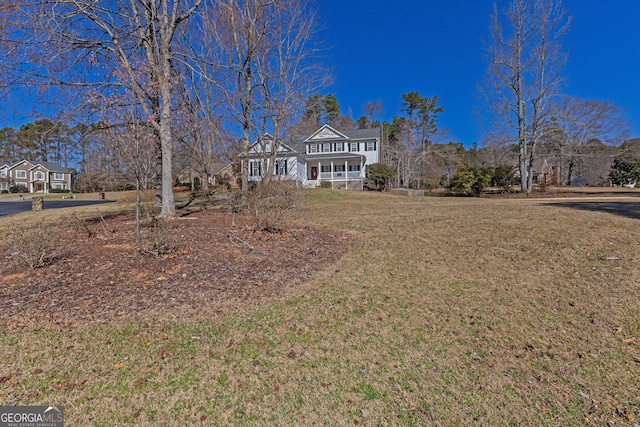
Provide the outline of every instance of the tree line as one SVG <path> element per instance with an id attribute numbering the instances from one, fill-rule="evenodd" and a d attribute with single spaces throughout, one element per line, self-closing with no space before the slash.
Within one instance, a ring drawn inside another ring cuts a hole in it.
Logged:
<path id="1" fill-rule="evenodd" d="M 42 111 L 59 123 L 83 123 L 102 140 L 112 140 L 108 145 L 113 150 L 97 162 L 128 162 L 128 170 L 139 178 L 150 168 L 154 171 L 157 202 L 161 207 L 160 218 L 172 218 L 175 214 L 172 187 L 177 155 L 190 157 L 192 164 L 206 174 L 238 129 L 241 137 L 235 141 L 246 154 L 251 141 L 268 131 L 278 141 L 289 132 L 307 97 L 327 84 L 330 77 L 320 60 L 321 49 L 315 36 L 318 26 L 316 9 L 307 0 L 279 0 L 268 2 L 255 0 L 157 0 L 88 2 L 79 0 L 0 0 L 0 47 L 0 93 L 14 92 L 16 97 L 32 97 L 39 100 Z M 88 173 L 91 162 L 86 157 L 81 167 Z"/>
<path id="2" fill-rule="evenodd" d="M 438 115 L 445 110 L 437 95 L 424 96 L 415 91 L 401 94 L 396 114 L 387 122 L 381 99 L 364 104 L 362 117 L 354 118 L 341 114 L 337 98 L 326 91 L 333 80 L 321 58 L 322 44 L 317 35 L 319 24 L 316 10 L 308 0 L 157 0 L 89 2 L 78 0 L 0 0 L 0 94 L 37 98 L 43 112 L 56 119 L 35 121 L 18 129 L 4 128 L 0 136 L 3 159 L 13 159 L 24 153 L 68 164 L 74 159 L 86 188 L 133 180 L 144 188 L 155 188 L 162 217 L 171 218 L 175 212 L 171 188 L 176 169 L 189 165 L 205 177 L 211 174 L 216 163 L 230 160 L 234 154 L 248 155 L 249 144 L 268 132 L 275 147 L 282 142 L 296 143 L 326 122 L 339 129 L 382 127 L 382 160 L 394 170 L 393 185 L 407 187 L 449 186 L 459 164 L 493 169 L 514 164 L 522 192 L 531 191 L 538 161 L 544 157 L 559 165 L 562 183 L 571 185 L 589 170 L 605 178 L 616 157 L 627 150 L 629 124 L 621 110 L 612 102 L 584 99 L 562 93 L 563 67 L 567 59 L 561 43 L 572 21 L 560 0 L 511 0 L 502 8 L 494 6 L 484 54 L 489 67 L 480 89 L 488 107 L 484 113 L 485 137 L 470 148 L 447 138 L 446 131 L 438 128 Z M 243 191 L 248 188 L 246 171 L 240 171 Z"/>

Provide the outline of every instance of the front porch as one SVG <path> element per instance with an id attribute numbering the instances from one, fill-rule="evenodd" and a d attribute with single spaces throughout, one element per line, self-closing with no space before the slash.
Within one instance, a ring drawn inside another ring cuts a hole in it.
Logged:
<path id="1" fill-rule="evenodd" d="M 329 155 L 322 155 L 316 156 L 312 159 L 307 159 L 306 166 L 306 187 L 319 187 L 340 189 L 355 189 L 362 190 L 364 177 L 364 168 L 365 160 L 364 156 L 353 154 L 348 154 L 345 156 L 343 152 L 341 156 Z"/>
<path id="2" fill-rule="evenodd" d="M 30 193 L 49 193 L 50 188 L 47 182 L 41 181 L 35 180 L 37 181 L 32 181 L 30 184 Z"/>

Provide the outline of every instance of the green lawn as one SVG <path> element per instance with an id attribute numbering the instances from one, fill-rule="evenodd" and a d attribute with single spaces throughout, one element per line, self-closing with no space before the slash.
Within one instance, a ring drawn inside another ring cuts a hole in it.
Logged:
<path id="1" fill-rule="evenodd" d="M 356 242 L 340 261 L 282 300 L 248 309 L 231 307 L 203 323 L 180 319 L 164 323 L 93 326 L 70 332 L 5 330 L 0 332 L 0 405 L 64 405 L 68 425 L 443 425 L 469 425 L 632 426 L 640 422 L 640 314 L 639 223 L 640 203 L 634 198 L 617 198 L 588 210 L 584 205 L 520 199 L 414 198 L 377 193 L 320 190 L 307 192 L 308 202 L 294 221 L 327 230 L 346 233 Z M 625 210 L 610 209 L 624 202 Z"/>

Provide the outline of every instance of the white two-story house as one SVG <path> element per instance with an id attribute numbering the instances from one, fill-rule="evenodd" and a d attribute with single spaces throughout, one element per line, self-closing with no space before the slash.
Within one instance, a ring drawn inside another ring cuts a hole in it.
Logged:
<path id="1" fill-rule="evenodd" d="M 287 144 L 280 142 L 274 144 L 272 135 L 267 134 L 249 147 L 249 152 L 248 159 L 242 159 L 243 164 L 248 173 L 248 178 L 249 182 L 262 181 L 267 174 L 271 174 L 271 179 L 278 180 L 294 180 L 300 184 L 304 181 L 304 158 L 299 149 L 296 149 Z M 276 154 L 273 156 L 274 145 L 277 145 Z"/>
<path id="2" fill-rule="evenodd" d="M 304 141 L 306 158 L 305 162 L 306 168 L 306 179 L 304 183 L 306 187 L 322 187 L 346 189 L 362 189 L 365 176 L 366 166 L 380 162 L 380 147 L 381 133 L 380 128 L 366 129 L 357 129 L 345 131 L 337 131 L 328 125 L 324 125 L 317 131 Z"/>
<path id="3" fill-rule="evenodd" d="M 277 144 L 277 151 L 274 157 L 271 135 L 267 135 L 260 141 L 250 146 L 248 159 L 242 159 L 244 165 L 247 169 L 249 181 L 262 181 L 267 173 L 271 174 L 271 179 L 294 180 L 301 186 L 310 188 L 319 187 L 342 189 L 362 189 L 367 165 L 380 162 L 380 144 L 381 136 L 380 129 L 357 129 L 346 131 L 339 131 L 325 124 L 300 144 L 293 146 L 282 143 Z"/>

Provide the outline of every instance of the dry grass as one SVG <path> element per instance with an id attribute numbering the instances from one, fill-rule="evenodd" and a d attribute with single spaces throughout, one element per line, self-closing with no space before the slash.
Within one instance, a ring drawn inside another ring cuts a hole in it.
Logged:
<path id="1" fill-rule="evenodd" d="M 323 191 L 309 192 L 309 205 L 296 220 L 319 227 L 353 233 L 357 248 L 314 280 L 280 301 L 248 309 L 227 310 L 203 323 L 182 319 L 160 324 L 113 324 L 65 333 L 43 330 L 34 332 L 0 331 L 0 405 L 64 404 L 69 425 L 446 425 L 603 425 L 632 426 L 640 422 L 640 393 L 639 202 L 634 198 L 621 198 L 594 205 L 569 201 L 432 198 L 408 198 L 389 194 Z"/>

